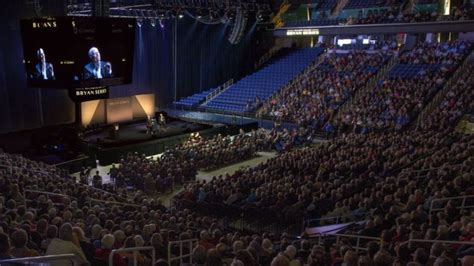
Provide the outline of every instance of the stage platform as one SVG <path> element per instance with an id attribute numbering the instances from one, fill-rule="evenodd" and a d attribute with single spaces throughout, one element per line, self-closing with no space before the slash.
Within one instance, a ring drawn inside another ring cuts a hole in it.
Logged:
<path id="1" fill-rule="evenodd" d="M 257 128 L 257 123 L 251 123 L 240 125 L 227 125 L 220 123 L 204 122 L 181 118 L 168 117 L 166 127 L 158 131 L 154 136 L 146 134 L 146 124 L 145 119 L 118 124 L 119 129 L 115 136 L 112 132 L 114 125 L 104 125 L 79 131 L 76 124 L 59 125 L 0 135 L 0 148 L 10 153 L 18 153 L 28 158 L 40 161 L 66 169 L 71 173 L 78 172 L 83 167 L 95 167 L 98 159 L 102 165 L 112 164 L 119 161 L 121 156 L 129 152 L 137 152 L 148 156 L 162 153 L 166 149 L 189 139 L 191 133 L 199 132 L 202 137 L 208 138 L 218 134 L 237 134 L 241 128 L 246 131 Z"/>
<path id="2" fill-rule="evenodd" d="M 117 147 L 161 139 L 183 134 L 197 132 L 208 129 L 213 128 L 214 125 L 190 122 L 179 119 L 168 118 L 169 119 L 166 125 L 158 130 L 154 135 L 147 134 L 146 125 L 146 121 L 144 120 L 131 122 L 131 123 L 120 124 L 117 131 L 114 130 L 114 126 L 110 125 L 87 132 L 81 137 L 82 141 L 90 145 L 97 146 L 101 148 L 110 148 Z"/>

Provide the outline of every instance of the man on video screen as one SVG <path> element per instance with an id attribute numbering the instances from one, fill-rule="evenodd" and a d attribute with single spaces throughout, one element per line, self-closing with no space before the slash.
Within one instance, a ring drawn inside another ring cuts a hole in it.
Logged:
<path id="1" fill-rule="evenodd" d="M 110 62 L 105 61 L 101 61 L 100 53 L 98 49 L 99 48 L 93 47 L 91 48 L 90 48 L 88 53 L 90 58 L 91 62 L 84 66 L 83 73 L 84 79 L 97 79 L 108 78 L 112 77 L 112 68 Z"/>
<path id="2" fill-rule="evenodd" d="M 46 58 L 44 50 L 40 48 L 35 52 L 37 53 L 37 57 L 39 61 L 35 66 L 34 74 L 33 74 L 32 78 L 36 79 L 47 80 L 53 80 L 55 79 L 53 65 L 50 63 L 46 62 Z"/>

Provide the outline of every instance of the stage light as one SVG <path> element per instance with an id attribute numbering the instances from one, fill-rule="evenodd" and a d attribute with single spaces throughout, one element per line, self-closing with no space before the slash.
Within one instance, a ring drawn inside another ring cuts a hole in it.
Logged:
<path id="1" fill-rule="evenodd" d="M 264 20 L 263 13 L 262 11 L 258 11 L 256 14 L 256 19 L 258 22 L 262 22 Z"/>
<path id="2" fill-rule="evenodd" d="M 138 27 L 141 27 L 143 23 L 143 18 L 139 17 L 136 19 Z"/>
<path id="3" fill-rule="evenodd" d="M 202 17 L 203 12 L 201 11 L 203 10 L 199 9 L 196 11 L 196 15 L 197 19 L 201 19 Z"/>
<path id="4" fill-rule="evenodd" d="M 153 27 L 157 26 L 156 25 L 156 19 L 154 18 L 150 18 L 150 25 Z"/>
<path id="5" fill-rule="evenodd" d="M 165 26 L 164 23 L 162 19 L 159 19 L 159 24 L 162 30 Z"/>
<path id="6" fill-rule="evenodd" d="M 179 19 L 181 19 L 185 16 L 182 14 L 180 14 L 178 15 Z"/>

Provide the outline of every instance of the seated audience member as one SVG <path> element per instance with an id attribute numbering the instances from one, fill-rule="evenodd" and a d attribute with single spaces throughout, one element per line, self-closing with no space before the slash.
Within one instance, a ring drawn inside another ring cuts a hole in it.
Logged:
<path id="1" fill-rule="evenodd" d="M 0 260 L 12 259 L 14 258 L 11 254 L 11 248 L 10 241 L 8 235 L 4 234 L 5 233 L 0 233 Z"/>
<path id="2" fill-rule="evenodd" d="M 18 229 L 11 235 L 12 237 L 11 239 L 13 247 L 11 250 L 11 255 L 14 257 L 18 258 L 33 257 L 38 256 L 40 255 L 38 251 L 31 249 L 27 247 L 28 239 L 28 235 L 26 231 L 22 229 Z"/>
<path id="3" fill-rule="evenodd" d="M 114 247 L 115 240 L 114 235 L 110 234 L 107 234 L 102 237 L 101 242 L 101 248 L 96 249 L 95 254 L 95 258 L 96 258 L 101 262 L 109 263 L 109 256 L 111 252 Z M 126 263 L 118 253 L 113 254 L 113 265 L 118 266 L 126 266 Z"/>
<path id="4" fill-rule="evenodd" d="M 79 265 L 90 265 L 82 250 L 78 239 L 75 235 L 73 231 L 73 227 L 68 223 L 64 223 L 61 227 L 59 231 L 58 238 L 54 238 L 50 243 L 46 251 L 46 255 L 74 254 L 76 260 Z M 68 265 L 72 265 L 70 260 L 57 260 L 51 262 L 51 265 L 56 266 L 54 265 L 61 266 Z"/>

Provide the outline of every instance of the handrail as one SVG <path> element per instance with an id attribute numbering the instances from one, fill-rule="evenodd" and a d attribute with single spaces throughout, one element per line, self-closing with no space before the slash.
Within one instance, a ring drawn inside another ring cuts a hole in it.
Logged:
<path id="1" fill-rule="evenodd" d="M 67 198 L 74 198 L 74 199 L 76 198 L 68 195 L 67 195 L 56 193 L 49 192 L 36 190 L 27 189 L 23 190 L 26 192 L 42 194 L 54 196 L 57 196 Z"/>
<path id="2" fill-rule="evenodd" d="M 405 242 L 413 242 L 430 243 L 434 243 L 449 244 L 470 245 L 474 245 L 474 241 L 458 241 L 440 240 L 434 240 L 416 239 L 409 239 L 409 240 Z"/>
<path id="3" fill-rule="evenodd" d="M 76 266 L 78 263 L 76 255 L 72 254 L 62 254 L 60 255 L 49 255 L 32 257 L 20 258 L 8 259 L 4 260 L 0 260 L 0 266 L 4 263 L 14 263 L 33 262 L 43 262 L 59 260 L 65 260 L 67 259 L 72 261 L 72 265 Z"/>
<path id="4" fill-rule="evenodd" d="M 204 101 L 198 105 L 202 105 L 205 104 L 222 92 L 228 88 L 234 83 L 234 79 L 232 78 L 230 79 L 218 87 L 208 95 L 206 97 Z"/>
<path id="5" fill-rule="evenodd" d="M 45 174 L 51 174 L 50 172 L 44 171 L 35 170 L 23 168 L 22 167 L 18 167 L 10 165 L 7 165 L 1 164 L 0 167 L 7 167 L 11 169 L 18 169 L 30 172 Z"/>
<path id="6" fill-rule="evenodd" d="M 441 169 L 452 168 L 460 166 L 463 166 L 463 164 L 456 164 L 452 165 L 446 165 L 438 167 L 422 169 L 417 170 L 403 171 L 402 169 L 402 173 L 415 173 L 420 172 L 431 171 Z"/>
<path id="7" fill-rule="evenodd" d="M 97 199 L 91 198 L 92 199 L 88 199 L 92 202 L 99 202 L 107 204 L 113 204 L 126 206 L 139 207 L 137 208 L 141 207 L 141 205 L 130 203 L 123 202 L 111 201 Z"/>
<path id="8" fill-rule="evenodd" d="M 103 200 L 92 198 L 87 199 L 91 202 L 101 202 L 107 204 L 113 204 L 126 206 L 141 207 L 141 205 L 131 203 L 112 201 Z M 25 189 L 24 191 L 26 192 L 42 194 L 53 196 L 56 196 L 65 198 L 78 199 L 72 196 L 56 193 L 49 192 L 36 190 Z"/>
<path id="9" fill-rule="evenodd" d="M 435 211 L 444 210 L 444 206 L 443 208 L 433 208 L 434 202 L 443 202 L 451 200 L 460 199 L 462 199 L 461 206 L 459 207 L 455 207 L 456 209 L 460 209 L 461 213 L 464 209 L 465 208 L 473 208 L 474 206 L 468 205 L 469 206 L 464 205 L 466 204 L 466 199 L 470 198 L 474 198 L 474 195 L 466 195 L 464 196 L 450 197 L 435 199 L 431 200 L 429 212 L 428 214 L 431 215 L 432 212 Z"/>
<path id="10" fill-rule="evenodd" d="M 141 247 L 125 248 L 115 249 L 111 251 L 109 255 L 108 262 L 109 266 L 113 266 L 113 255 L 116 253 L 121 252 L 140 251 L 152 250 L 152 264 L 150 265 L 155 265 L 155 258 L 156 252 L 154 247 L 150 246 L 145 246 L 147 247 Z M 138 264 L 136 254 L 136 252 L 133 252 L 133 259 L 134 257 L 133 265 L 135 266 Z"/>
<path id="11" fill-rule="evenodd" d="M 51 174 L 50 172 L 44 171 L 35 170 L 27 169 L 21 167 L 17 167 L 9 165 L 6 165 L 0 164 L 0 167 L 7 167 L 13 169 L 18 169 L 30 172 L 32 172 L 44 174 Z M 121 197 L 117 195 L 107 191 L 90 186 L 86 185 L 89 188 L 93 190 L 95 190 L 105 194 L 109 194 L 115 197 Z M 58 170 L 62 170 L 60 169 L 55 169 Z M 41 191 L 37 191 L 38 193 Z M 81 185 L 80 183 L 79 185 Z M 25 191 L 27 191 L 26 189 Z"/>
<path id="12" fill-rule="evenodd" d="M 360 239 L 361 240 L 373 240 L 378 242 L 382 241 L 380 237 L 373 237 L 361 235 L 338 234 L 337 234 L 326 234 L 322 235 L 318 235 L 313 237 L 318 239 L 318 243 L 319 245 L 323 244 L 322 239 L 328 237 L 336 237 L 336 242 L 339 242 L 340 238 L 346 238 L 355 239 L 356 243 L 355 248 L 357 253 L 360 250 L 365 250 L 366 248 L 361 247 Z"/>
<path id="13" fill-rule="evenodd" d="M 90 158 L 89 156 L 84 156 L 82 157 L 81 157 L 74 159 L 66 161 L 59 163 L 53 165 L 56 167 L 58 167 L 62 165 L 77 161 L 79 161 Z"/>
<path id="14" fill-rule="evenodd" d="M 198 243 L 199 239 L 188 239 L 186 240 L 170 241 L 168 244 L 168 265 L 170 266 L 172 265 L 172 261 L 175 261 L 179 260 L 179 265 L 183 264 L 183 259 L 185 258 L 189 258 L 189 263 L 192 263 L 192 255 L 193 245 L 194 243 Z M 176 245 L 177 243 L 179 246 L 179 256 L 175 257 L 171 257 L 171 250 L 172 246 Z M 183 245 L 186 245 L 184 244 L 189 244 L 189 254 L 183 254 Z"/>
<path id="15" fill-rule="evenodd" d="M 317 221 L 335 220 L 336 221 L 334 223 L 326 224 L 323 225 L 337 224 L 344 218 L 351 217 L 364 216 L 368 214 L 370 214 L 370 212 L 364 212 L 362 213 L 354 215 L 352 213 L 344 215 L 334 216 L 323 217 L 315 219 L 308 219 L 303 221 L 303 228 L 307 228 L 305 227 L 310 225 L 309 224 L 314 222 Z"/>

